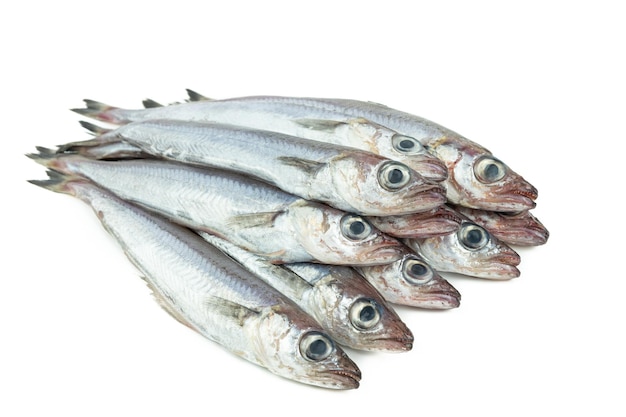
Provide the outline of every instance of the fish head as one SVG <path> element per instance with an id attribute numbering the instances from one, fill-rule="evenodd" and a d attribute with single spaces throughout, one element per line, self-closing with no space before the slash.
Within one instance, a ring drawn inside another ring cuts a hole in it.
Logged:
<path id="1" fill-rule="evenodd" d="M 445 183 L 447 190 L 448 200 L 455 204 L 478 209 L 498 211 L 518 211 L 532 209 L 536 206 L 537 189 L 518 174 L 480 145 L 460 137 L 447 137 L 429 145 L 429 149 L 448 166 L 448 177 Z"/>
<path id="2" fill-rule="evenodd" d="M 402 245 L 398 240 L 384 234 L 374 227 L 362 216 L 344 212 L 319 204 L 302 200 L 297 206 L 292 206 L 289 211 L 294 236 L 307 252 L 313 256 L 318 262 L 337 265 L 366 264 L 370 265 L 392 262 L 401 255 Z"/>
<path id="3" fill-rule="evenodd" d="M 459 207 L 458 210 L 473 221 L 481 225 L 490 231 L 490 233 L 502 241 L 512 245 L 527 246 L 536 246 L 545 244 L 549 237 L 549 232 L 543 224 L 527 210 L 516 212 L 497 212 Z"/>
<path id="4" fill-rule="evenodd" d="M 356 151 L 345 153 L 341 156 L 329 162 L 327 166 L 327 175 L 335 193 L 345 201 L 349 207 L 349 211 L 362 214 L 379 216 L 405 214 L 433 209 L 445 203 L 446 199 L 445 190 L 442 186 L 427 180 L 403 163 L 395 161 L 367 152 Z"/>
<path id="5" fill-rule="evenodd" d="M 419 255 L 407 249 L 401 259 L 386 265 L 363 267 L 357 267 L 358 271 L 382 293 L 383 297 L 390 302 L 398 304 L 421 308 L 436 309 L 451 309 L 459 306 L 461 297 L 460 293 Z"/>
<path id="6" fill-rule="evenodd" d="M 446 179 L 448 174 L 446 165 L 435 156 L 428 152 L 427 148 L 418 140 L 410 136 L 404 135 L 386 127 L 362 118 L 350 120 L 347 124 L 348 128 L 346 135 L 351 143 L 365 144 L 369 151 L 403 163 L 414 170 L 426 179 L 435 182 L 440 182 Z"/>
<path id="7" fill-rule="evenodd" d="M 366 280 L 353 269 L 346 266 L 321 266 L 324 270 L 321 278 L 315 282 L 309 301 L 321 308 L 323 317 L 318 318 L 323 327 L 337 329 L 341 334 L 332 333 L 337 342 L 355 349 L 373 351 L 403 352 L 411 350 L 414 339 L 412 333 L 398 315 L 378 291 Z"/>
<path id="8" fill-rule="evenodd" d="M 306 384 L 335 389 L 351 389 L 358 388 L 361 375 L 359 368 L 327 334 L 315 320 L 294 305 L 286 304 L 265 308 L 255 320 L 246 323 L 246 331 L 251 333 L 258 361 L 276 374 Z"/>
<path id="9" fill-rule="evenodd" d="M 462 219 L 455 210 L 445 205 L 443 205 L 431 210 L 404 215 L 392 216 L 368 217 L 371 223 L 382 231 L 396 237 L 402 238 L 421 237 L 427 237 L 443 235 L 451 233 L 457 230 L 461 223 Z"/>
<path id="10" fill-rule="evenodd" d="M 511 248 L 493 236 L 484 228 L 468 220 L 464 220 L 458 231 L 447 235 L 422 239 L 418 238 L 405 240 L 408 246 L 429 262 L 429 264 L 440 271 L 457 273 L 482 278 L 503 280 L 517 277 L 521 274 L 517 268 L 520 262 L 520 256 Z"/>

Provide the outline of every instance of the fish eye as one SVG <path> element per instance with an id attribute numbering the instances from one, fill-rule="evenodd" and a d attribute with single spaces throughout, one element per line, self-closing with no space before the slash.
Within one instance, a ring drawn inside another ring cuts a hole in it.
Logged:
<path id="1" fill-rule="evenodd" d="M 383 188 L 389 191 L 394 191 L 402 188 L 407 185 L 410 180 L 411 176 L 409 169 L 406 165 L 396 162 L 387 162 L 380 168 L 378 175 L 378 182 Z"/>
<path id="2" fill-rule="evenodd" d="M 353 305 L 351 306 L 349 315 L 350 321 L 353 325 L 355 327 L 360 330 L 368 330 L 379 324 L 381 316 L 378 305 L 371 299 L 362 298 L 355 301 Z"/>
<path id="3" fill-rule="evenodd" d="M 430 281 L 434 277 L 434 273 L 430 266 L 424 262 L 420 260 L 416 259 L 407 259 L 403 265 L 403 276 L 409 283 L 418 285 L 422 285 Z"/>
<path id="4" fill-rule="evenodd" d="M 416 139 L 412 137 L 399 134 L 394 134 L 392 138 L 392 145 L 395 150 L 403 154 L 415 154 L 423 152 L 424 148 L 422 144 Z"/>
<path id="5" fill-rule="evenodd" d="M 372 228 L 368 222 L 361 217 L 354 215 L 348 214 L 343 216 L 340 222 L 340 226 L 342 234 L 349 239 L 357 241 L 362 240 L 368 237 L 372 232 Z"/>
<path id="6" fill-rule="evenodd" d="M 467 223 L 462 225 L 458 232 L 458 237 L 460 242 L 466 249 L 471 250 L 479 250 L 485 247 L 488 243 L 490 239 L 489 233 L 483 228 L 475 224 L 471 223 Z"/>
<path id="7" fill-rule="evenodd" d="M 332 352 L 334 346 L 332 341 L 324 334 L 317 332 L 308 332 L 302 336 L 299 346 L 301 354 L 308 360 L 317 362 L 326 359 Z"/>
<path id="8" fill-rule="evenodd" d="M 478 180 L 488 184 L 501 180 L 506 174 L 507 170 L 505 165 L 500 161 L 490 156 L 485 156 L 476 161 L 474 168 L 474 173 Z"/>

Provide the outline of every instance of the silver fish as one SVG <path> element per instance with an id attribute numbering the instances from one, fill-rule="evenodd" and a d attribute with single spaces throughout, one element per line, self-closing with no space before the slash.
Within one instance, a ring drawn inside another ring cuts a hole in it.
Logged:
<path id="1" fill-rule="evenodd" d="M 276 102 L 263 105 L 243 100 L 204 100 L 199 103 L 175 103 L 166 107 L 158 107 L 156 102 L 150 101 L 147 110 L 129 110 L 117 108 L 91 100 L 85 100 L 87 108 L 73 110 L 83 115 L 113 124 L 124 124 L 135 121 L 161 119 L 187 120 L 230 124 L 272 131 L 322 142 L 338 144 L 375 153 L 406 164 L 427 179 L 437 182 L 444 180 L 448 172 L 442 161 L 430 154 L 419 141 L 411 137 L 399 134 L 391 129 L 358 116 L 350 116 L 333 110 L 328 111 L 320 106 L 296 105 Z"/>
<path id="2" fill-rule="evenodd" d="M 73 109 L 83 115 L 116 124 L 153 118 L 174 118 L 184 120 L 204 120 L 214 113 L 223 113 L 239 120 L 246 117 L 263 124 L 271 131 L 277 118 L 299 121 L 304 119 L 348 121 L 357 118 L 363 118 L 391 129 L 400 134 L 414 139 L 446 165 L 448 174 L 445 182 L 448 200 L 453 203 L 475 208 L 497 211 L 519 211 L 534 208 L 538 190 L 497 158 L 487 149 L 449 129 L 423 118 L 376 103 L 344 99 L 307 98 L 266 96 L 258 96 L 193 102 L 155 108 L 136 110 L 121 109 L 86 99 L 87 109 Z M 397 144 L 401 150 L 404 146 L 409 153 L 418 147 L 400 139 Z"/>
<path id="3" fill-rule="evenodd" d="M 189 230 L 148 213 L 83 180 L 76 181 L 52 172 L 50 181 L 30 181 L 53 191 L 70 194 L 83 200 L 93 208 L 106 229 L 119 243 L 128 257 L 144 276 L 161 306 L 180 322 L 249 361 L 265 368 L 277 375 L 307 384 L 336 389 L 352 389 L 358 387 L 361 376 L 359 369 L 312 318 L 274 289 L 254 276 Z"/>
<path id="4" fill-rule="evenodd" d="M 519 212 L 498 212 L 466 208 L 461 206 L 455 206 L 454 209 L 465 216 L 472 221 L 482 226 L 498 239 L 510 245 L 525 246 L 536 246 L 545 244 L 549 237 L 549 232 L 545 226 L 534 216 L 527 210 Z"/>
<path id="5" fill-rule="evenodd" d="M 358 266 L 354 268 L 380 291 L 384 298 L 388 301 L 396 304 L 428 309 L 446 309 L 457 308 L 460 304 L 461 294 L 420 256 L 407 248 L 401 259 L 387 265 L 371 266 Z"/>
<path id="6" fill-rule="evenodd" d="M 377 290 L 350 267 L 303 263 L 277 266 L 223 239 L 205 232 L 198 232 L 205 240 L 230 256 L 248 270 L 288 297 L 319 322 L 333 340 L 340 344 L 356 349 L 374 351 L 390 351 L 394 352 L 407 351 L 412 348 L 413 335 L 397 314 Z"/>
<path id="7" fill-rule="evenodd" d="M 171 120 L 148 120 L 128 124 L 98 137 L 93 142 L 114 142 L 122 140 L 141 149 L 149 154 L 186 163 L 238 171 L 258 178 L 290 193 L 312 201 L 319 201 L 345 211 L 366 215 L 387 215 L 404 214 L 433 209 L 446 202 L 444 187 L 426 180 L 413 170 L 403 164 L 375 154 L 347 147 L 294 137 L 275 132 L 266 131 L 231 125 Z"/>
<path id="8" fill-rule="evenodd" d="M 453 272 L 470 276 L 490 279 L 503 280 L 517 277 L 521 274 L 517 268 L 520 262 L 520 256 L 511 248 L 493 236 L 484 228 L 468 220 L 464 220 L 457 232 L 448 235 L 422 239 L 418 238 L 407 239 L 403 240 L 408 246 L 421 256 L 433 267 L 442 272 Z"/>
<path id="9" fill-rule="evenodd" d="M 217 234 L 275 263 L 294 262 L 317 262 L 347 264 L 375 264 L 392 262 L 400 256 L 401 242 L 382 234 L 361 216 L 346 213 L 330 207 L 293 196 L 267 184 L 230 172 L 198 168 L 172 162 L 146 159 L 119 161 L 99 161 L 72 154 L 58 154 L 39 147 L 40 153 L 27 155 L 50 169 L 87 178 L 119 196 L 165 216 L 183 225 Z"/>
<path id="10" fill-rule="evenodd" d="M 368 216 L 367 219 L 377 228 L 388 235 L 400 238 L 413 238 L 418 237 L 422 238 L 444 235 L 457 231 L 463 219 L 459 216 L 456 211 L 445 205 L 443 205 L 432 210 L 413 214 L 392 216 Z"/>

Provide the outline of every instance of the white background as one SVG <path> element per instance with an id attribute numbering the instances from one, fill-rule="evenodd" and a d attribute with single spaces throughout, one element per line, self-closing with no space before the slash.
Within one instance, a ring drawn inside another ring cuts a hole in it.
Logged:
<path id="1" fill-rule="evenodd" d="M 372 415 L 557 415 L 625 415 L 624 304 L 624 195 L 625 26 L 618 2 L 467 2 L 276 2 L 207 2 L 201 7 L 185 1 L 140 3 L 127 2 L 30 1 L 1 6 L 0 118 L 4 158 L 1 165 L 4 189 L 1 207 L 3 268 L 0 295 L 0 416 L 222 415 Z M 51 193 L 28 184 L 25 180 L 43 178 L 45 170 L 23 156 L 37 145 L 51 146 L 88 137 L 68 108 L 81 107 L 83 97 L 135 109 L 146 96 L 165 103 L 183 99 L 187 87 L 214 98 L 262 94 L 351 98 L 375 101 L 431 119 L 487 147 L 540 190 L 536 215 L 551 230 L 546 246 L 520 250 L 522 277 L 504 283 L 448 276 L 463 295 L 462 306 L 454 311 L 434 312 L 397 308 L 417 338 L 412 352 L 399 354 L 349 352 L 364 373 L 359 390 L 337 392 L 286 381 L 234 356 L 175 322 L 155 304 L 137 273 L 86 205 L 67 196 Z"/>

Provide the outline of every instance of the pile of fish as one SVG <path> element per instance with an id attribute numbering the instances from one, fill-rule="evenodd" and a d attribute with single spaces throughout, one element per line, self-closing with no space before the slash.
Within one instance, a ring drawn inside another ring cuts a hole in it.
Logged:
<path id="1" fill-rule="evenodd" d="M 164 106 L 152 100 L 144 100 L 144 109 L 124 109 L 85 99 L 86 107 L 73 111 L 106 124 L 80 123 L 95 136 L 91 139 L 63 144 L 56 149 L 39 148 L 28 156 L 48 169 L 48 179 L 29 181 L 52 191 L 73 195 L 91 206 L 103 224 L 145 278 L 159 304 L 177 320 L 246 359 L 278 375 L 307 384 L 336 389 L 358 388 L 362 372 L 340 347 L 374 351 L 400 352 L 412 349 L 413 335 L 394 310 L 393 304 L 430 309 L 449 309 L 459 307 L 461 295 L 439 272 L 452 272 L 486 279 L 509 279 L 519 276 L 520 257 L 509 245 L 540 246 L 549 238 L 547 229 L 531 214 L 538 191 L 485 148 L 431 121 L 378 104 L 351 100 L 262 96 L 214 100 L 188 90 L 189 100 Z"/>

